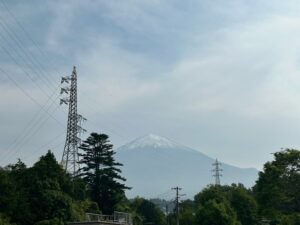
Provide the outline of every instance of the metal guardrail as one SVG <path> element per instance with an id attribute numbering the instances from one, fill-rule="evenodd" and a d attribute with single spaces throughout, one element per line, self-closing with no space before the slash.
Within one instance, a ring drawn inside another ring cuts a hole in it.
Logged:
<path id="1" fill-rule="evenodd" d="M 97 214 L 91 213 L 86 213 L 86 220 L 89 222 L 94 222 L 109 221 L 114 221 L 114 216 L 108 215 Z"/>
<path id="2" fill-rule="evenodd" d="M 128 225 L 132 225 L 132 218 L 130 214 L 121 212 L 114 212 L 114 214 L 112 215 L 107 215 L 90 213 L 86 213 L 86 218 L 87 222 L 112 222 L 120 224 Z"/>
<path id="3" fill-rule="evenodd" d="M 132 219 L 132 218 L 131 214 L 120 212 L 114 212 L 114 220 L 120 222 L 118 223 L 123 223 L 128 225 L 132 225 L 133 224 Z"/>

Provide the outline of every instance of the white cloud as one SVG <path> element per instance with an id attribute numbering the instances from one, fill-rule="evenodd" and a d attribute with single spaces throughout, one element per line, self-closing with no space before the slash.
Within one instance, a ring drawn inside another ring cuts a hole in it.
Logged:
<path id="1" fill-rule="evenodd" d="M 152 96 L 157 93 L 160 88 L 160 84 L 156 81 L 146 78 L 142 75 L 144 67 L 147 65 L 148 61 L 144 59 L 142 55 L 136 54 L 132 54 L 119 48 L 118 44 L 112 40 L 108 40 L 100 36 L 89 40 L 93 48 L 86 51 L 76 57 L 76 64 L 79 65 L 79 79 L 83 82 L 79 85 L 83 94 L 82 98 L 84 102 L 90 98 L 93 99 L 97 99 L 97 103 L 99 104 L 99 109 L 103 112 L 110 112 L 121 109 L 127 105 L 137 100 Z"/>
<path id="2" fill-rule="evenodd" d="M 178 105 L 178 99 L 180 99 L 186 110 L 191 111 L 225 111 L 234 114 L 241 114 L 247 116 L 272 116 L 275 114 L 286 116 L 295 116 L 299 115 L 300 109 L 297 99 L 299 99 L 299 88 L 300 83 L 299 70 L 299 50 L 300 45 L 297 39 L 299 36 L 300 18 L 280 17 L 274 16 L 258 23 L 250 23 L 240 27 L 218 31 L 218 39 L 210 42 L 204 52 L 202 48 L 198 51 L 194 50 L 192 55 L 184 59 L 169 73 L 168 78 L 172 80 L 169 90 L 172 89 L 177 91 L 174 95 L 174 104 Z"/>
<path id="3" fill-rule="evenodd" d="M 221 154 L 225 160 L 227 155 L 219 152 L 218 148 L 226 149 L 228 156 L 251 148 L 256 132 L 252 126 L 257 125 L 266 119 L 264 134 L 273 131 L 271 120 L 277 122 L 279 117 L 296 123 L 300 116 L 299 97 L 299 43 L 300 18 L 296 13 L 300 5 L 295 1 L 283 4 L 280 0 L 269 3 L 241 1 L 208 1 L 188 3 L 181 1 L 112 1 L 82 1 L 54 2 L 48 3 L 49 27 L 40 28 L 45 34 L 46 52 L 52 53 L 59 71 L 65 73 L 70 72 L 73 64 L 78 65 L 79 83 L 80 111 L 90 114 L 102 115 L 98 120 L 111 126 L 112 114 L 117 118 L 114 122 L 120 127 L 124 127 L 130 131 L 125 133 L 132 137 L 155 130 L 174 139 L 172 135 L 179 137 L 178 141 L 188 145 L 207 147 L 211 154 Z M 263 146 L 278 146 L 269 140 L 266 145 L 259 137 L 255 140 Z M 196 134 L 205 130 L 209 135 L 204 139 L 198 140 Z M 227 126 L 226 116 L 230 117 L 230 122 L 235 125 L 235 129 L 229 127 L 226 131 L 222 125 Z M 2 102 L 8 109 L 6 115 L 14 107 L 7 102 Z M 92 105 L 96 112 L 91 113 L 85 105 Z M 17 99 L 11 91 L 6 91 L 13 101 Z M 239 132 L 239 139 L 244 141 L 246 146 L 234 139 Z M 293 142 L 289 137 L 285 137 L 284 143 Z M 282 128 L 282 124 L 276 124 L 277 131 Z M 254 160 L 246 165 L 257 165 Z M 252 128 L 240 133 L 247 126 Z M 259 152 L 264 147 L 256 146 Z M 239 157 L 231 160 L 239 161 Z"/>

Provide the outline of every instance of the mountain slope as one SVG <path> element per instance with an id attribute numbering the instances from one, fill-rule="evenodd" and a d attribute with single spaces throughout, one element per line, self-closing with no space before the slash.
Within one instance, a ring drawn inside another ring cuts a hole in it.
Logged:
<path id="1" fill-rule="evenodd" d="M 197 193 L 205 186 L 214 182 L 212 175 L 212 164 L 215 160 L 198 151 L 192 149 L 160 136 L 151 134 L 135 140 L 117 149 L 116 159 L 120 162 L 124 164 L 123 170 L 123 174 L 127 179 L 127 185 L 134 187 L 126 194 L 130 197 L 138 196 L 149 197 L 155 197 L 159 194 L 177 185 L 183 188 L 183 192 L 189 197 L 193 197 Z M 244 169 L 222 163 L 223 175 L 221 179 L 221 184 L 242 183 L 249 188 L 253 185 L 257 177 L 258 171 L 252 168 Z"/>

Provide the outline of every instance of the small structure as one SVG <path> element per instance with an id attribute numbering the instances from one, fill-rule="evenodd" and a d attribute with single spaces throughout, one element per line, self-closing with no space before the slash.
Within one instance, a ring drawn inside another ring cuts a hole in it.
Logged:
<path id="1" fill-rule="evenodd" d="M 68 223 L 68 225 L 133 225 L 132 220 L 131 214 L 120 212 L 114 212 L 114 214 L 112 215 L 106 215 L 90 213 L 86 213 L 86 217 L 85 221 L 73 222 Z"/>

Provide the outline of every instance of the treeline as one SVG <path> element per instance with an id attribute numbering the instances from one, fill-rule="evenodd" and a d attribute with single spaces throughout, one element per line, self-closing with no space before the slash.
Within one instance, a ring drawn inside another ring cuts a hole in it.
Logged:
<path id="1" fill-rule="evenodd" d="M 193 200 L 186 200 L 180 203 L 179 208 L 179 219 L 180 225 L 300 225 L 300 151 L 293 149 L 287 149 L 274 154 L 274 160 L 265 164 L 262 173 L 261 171 L 255 185 L 250 190 L 242 185 L 244 184 L 236 184 L 220 186 L 212 185 L 205 188 L 195 196 Z M 160 219 L 160 223 L 153 223 L 159 225 L 176 225 L 176 208 L 175 210 L 165 217 Z M 169 209 L 174 207 L 167 202 L 154 199 L 153 202 L 157 204 L 162 211 L 164 211 L 164 203 L 169 205 Z M 152 223 L 151 218 L 147 222 Z"/>
<path id="2" fill-rule="evenodd" d="M 132 214 L 135 225 L 151 224 L 156 225 L 176 225 L 175 210 L 167 215 L 159 207 L 149 200 L 139 197 L 129 201 L 125 195 L 125 190 L 130 189 L 124 184 L 126 179 L 121 176 L 121 163 L 115 161 L 113 147 L 109 140 L 107 135 L 103 134 L 92 133 L 81 146 L 81 168 L 77 177 L 72 178 L 61 166 L 50 151 L 31 167 L 27 167 L 20 159 L 16 164 L 12 164 L 0 169 L 0 225 L 62 225 L 69 221 L 80 221 L 85 219 L 85 212 L 111 214 L 115 211 L 127 212 Z M 261 224 L 280 225 L 300 225 L 300 151 L 291 149 L 287 149 L 274 154 L 274 160 L 265 164 L 263 170 L 260 174 L 255 186 L 251 189 L 247 189 L 241 184 L 233 184 L 229 186 L 208 186 L 195 196 L 193 200 L 188 200 L 181 202 L 179 207 L 180 215 L 180 225 L 257 225 Z"/>
<path id="3" fill-rule="evenodd" d="M 32 167 L 27 167 L 20 159 L 16 164 L 12 164 L 0 169 L 0 225 L 8 225 L 12 224 L 21 225 L 62 225 L 69 221 L 80 221 L 85 220 L 85 213 L 96 213 L 110 215 L 115 211 L 127 212 L 133 214 L 134 224 L 139 225 L 144 224 L 144 219 L 148 216 L 143 214 L 145 208 L 151 215 L 152 219 L 159 218 L 164 215 L 154 204 L 144 199 L 140 198 L 130 201 L 125 197 L 125 190 L 130 188 L 122 184 L 127 180 L 122 177 L 120 168 L 122 165 L 114 160 L 114 154 L 113 147 L 110 143 L 107 135 L 103 134 L 92 133 L 88 138 L 81 146 L 81 167 L 77 177 L 71 177 L 56 160 L 54 154 L 50 151 L 39 159 Z"/>
<path id="4" fill-rule="evenodd" d="M 263 171 L 259 173 L 259 177 L 255 185 L 252 189 L 247 189 L 241 184 L 233 184 L 230 186 L 209 186 L 196 195 L 193 200 L 189 200 L 183 201 L 180 205 L 180 225 L 264 225 L 300 225 L 300 151 L 292 149 L 288 149 L 274 154 L 275 159 L 271 162 L 267 162 L 264 166 Z M 170 224 L 175 224 L 175 214 L 169 216 Z"/>

